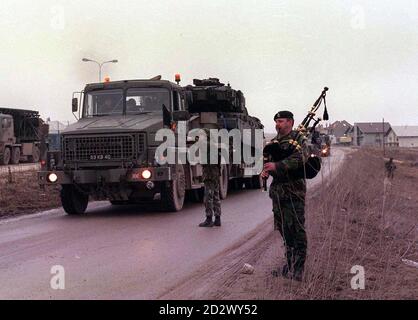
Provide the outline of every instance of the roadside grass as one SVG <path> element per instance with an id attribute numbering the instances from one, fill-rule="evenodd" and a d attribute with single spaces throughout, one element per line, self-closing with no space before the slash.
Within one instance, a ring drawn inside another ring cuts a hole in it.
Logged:
<path id="1" fill-rule="evenodd" d="M 38 184 L 36 171 L 26 171 L 22 172 L 12 172 L 14 173 L 0 175 L 0 217 L 9 217 L 17 215 L 36 213 L 41 211 L 59 207 L 61 206 L 59 195 L 60 187 L 58 186 L 54 186 L 46 188 L 45 191 L 41 190 Z"/>
<path id="2" fill-rule="evenodd" d="M 408 162 L 398 165 L 393 181 L 385 179 L 385 173 L 383 155 L 380 150 L 362 149 L 349 156 L 336 178 L 318 190 L 307 202 L 306 210 L 307 214 L 308 252 L 305 281 L 302 285 L 295 284 L 284 286 L 278 298 L 291 299 L 418 299 L 418 269 L 404 264 L 403 259 L 418 261 L 418 191 L 416 187 L 418 179 L 418 169 L 413 165 L 418 153 L 409 152 L 402 155 Z M 365 273 L 365 289 L 353 290 L 351 283 L 357 274 L 359 269 L 351 269 L 356 266 L 361 266 Z M 394 158 L 399 158 L 403 150 L 391 151 Z"/>

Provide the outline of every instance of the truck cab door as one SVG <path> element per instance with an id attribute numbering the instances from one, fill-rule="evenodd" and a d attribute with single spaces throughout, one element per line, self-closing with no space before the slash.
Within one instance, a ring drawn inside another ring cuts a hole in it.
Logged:
<path id="1" fill-rule="evenodd" d="M 13 121 L 12 117 L 11 117 L 5 116 L 7 117 L 1 117 L 0 120 L 0 141 L 7 143 L 11 143 L 12 144 L 16 142 L 16 140 L 14 136 L 14 130 Z"/>

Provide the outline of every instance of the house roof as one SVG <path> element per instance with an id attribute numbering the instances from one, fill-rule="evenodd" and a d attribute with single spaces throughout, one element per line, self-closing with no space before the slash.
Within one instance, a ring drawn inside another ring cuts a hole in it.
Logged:
<path id="1" fill-rule="evenodd" d="M 380 133 L 384 132 L 385 134 L 391 129 L 391 125 L 387 122 L 384 123 L 380 122 L 368 122 L 366 123 L 354 123 L 354 126 L 357 126 L 362 132 L 366 134 L 375 133 Z"/>
<path id="2" fill-rule="evenodd" d="M 418 137 L 418 126 L 392 126 L 392 128 L 398 137 Z"/>
<path id="3" fill-rule="evenodd" d="M 337 137 L 340 137 L 347 133 L 352 127 L 352 125 L 346 121 L 344 120 L 340 121 L 336 121 L 330 125 L 328 129 L 330 133 Z"/>
<path id="4" fill-rule="evenodd" d="M 344 127 L 348 128 L 352 126 L 351 124 L 344 120 L 340 121 L 336 121 L 330 125 L 331 128 Z"/>

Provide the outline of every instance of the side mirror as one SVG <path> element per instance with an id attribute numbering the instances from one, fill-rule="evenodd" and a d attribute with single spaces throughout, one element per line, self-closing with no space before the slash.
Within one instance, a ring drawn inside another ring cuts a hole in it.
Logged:
<path id="1" fill-rule="evenodd" d="M 180 111 L 174 111 L 173 114 L 173 120 L 176 121 L 188 121 L 190 119 L 190 115 L 188 111 L 183 111 L 184 110 Z"/>
<path id="2" fill-rule="evenodd" d="M 171 124 L 171 114 L 167 107 L 163 104 L 162 106 L 163 114 L 163 125 L 167 127 L 169 127 Z"/>
<path id="3" fill-rule="evenodd" d="M 72 112 L 77 112 L 78 110 L 78 100 L 77 98 L 73 98 L 72 101 Z"/>

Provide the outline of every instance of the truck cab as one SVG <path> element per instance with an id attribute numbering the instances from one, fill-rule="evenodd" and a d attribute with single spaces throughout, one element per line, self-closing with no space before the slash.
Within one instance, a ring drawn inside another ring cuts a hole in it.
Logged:
<path id="1" fill-rule="evenodd" d="M 16 143 L 16 139 L 14 135 L 14 128 L 13 117 L 10 115 L 0 113 L 0 142 L 5 143 L 12 144 Z"/>
<path id="2" fill-rule="evenodd" d="M 60 152 L 48 152 L 47 161 L 38 175 L 40 185 L 62 184 L 61 198 L 63 207 L 68 214 L 82 214 L 86 209 L 89 198 L 107 200 L 116 205 L 133 203 L 151 205 L 157 204 L 169 211 L 179 211 L 184 203 L 186 189 L 201 188 L 201 184 L 196 184 L 196 176 L 188 165 L 160 165 L 156 162 L 155 151 L 162 141 L 156 141 L 156 134 L 159 129 L 172 127 L 176 114 L 185 115 L 186 102 L 184 92 L 181 86 L 166 80 L 133 80 L 88 84 L 78 98 L 73 98 L 73 112 L 78 112 L 79 120 L 62 131 Z"/>
<path id="3" fill-rule="evenodd" d="M 16 139 L 14 135 L 14 129 L 13 118 L 11 115 L 0 113 L 0 160 L 1 164 L 5 164 L 6 165 L 10 163 L 12 152 L 12 146 L 16 143 Z"/>

